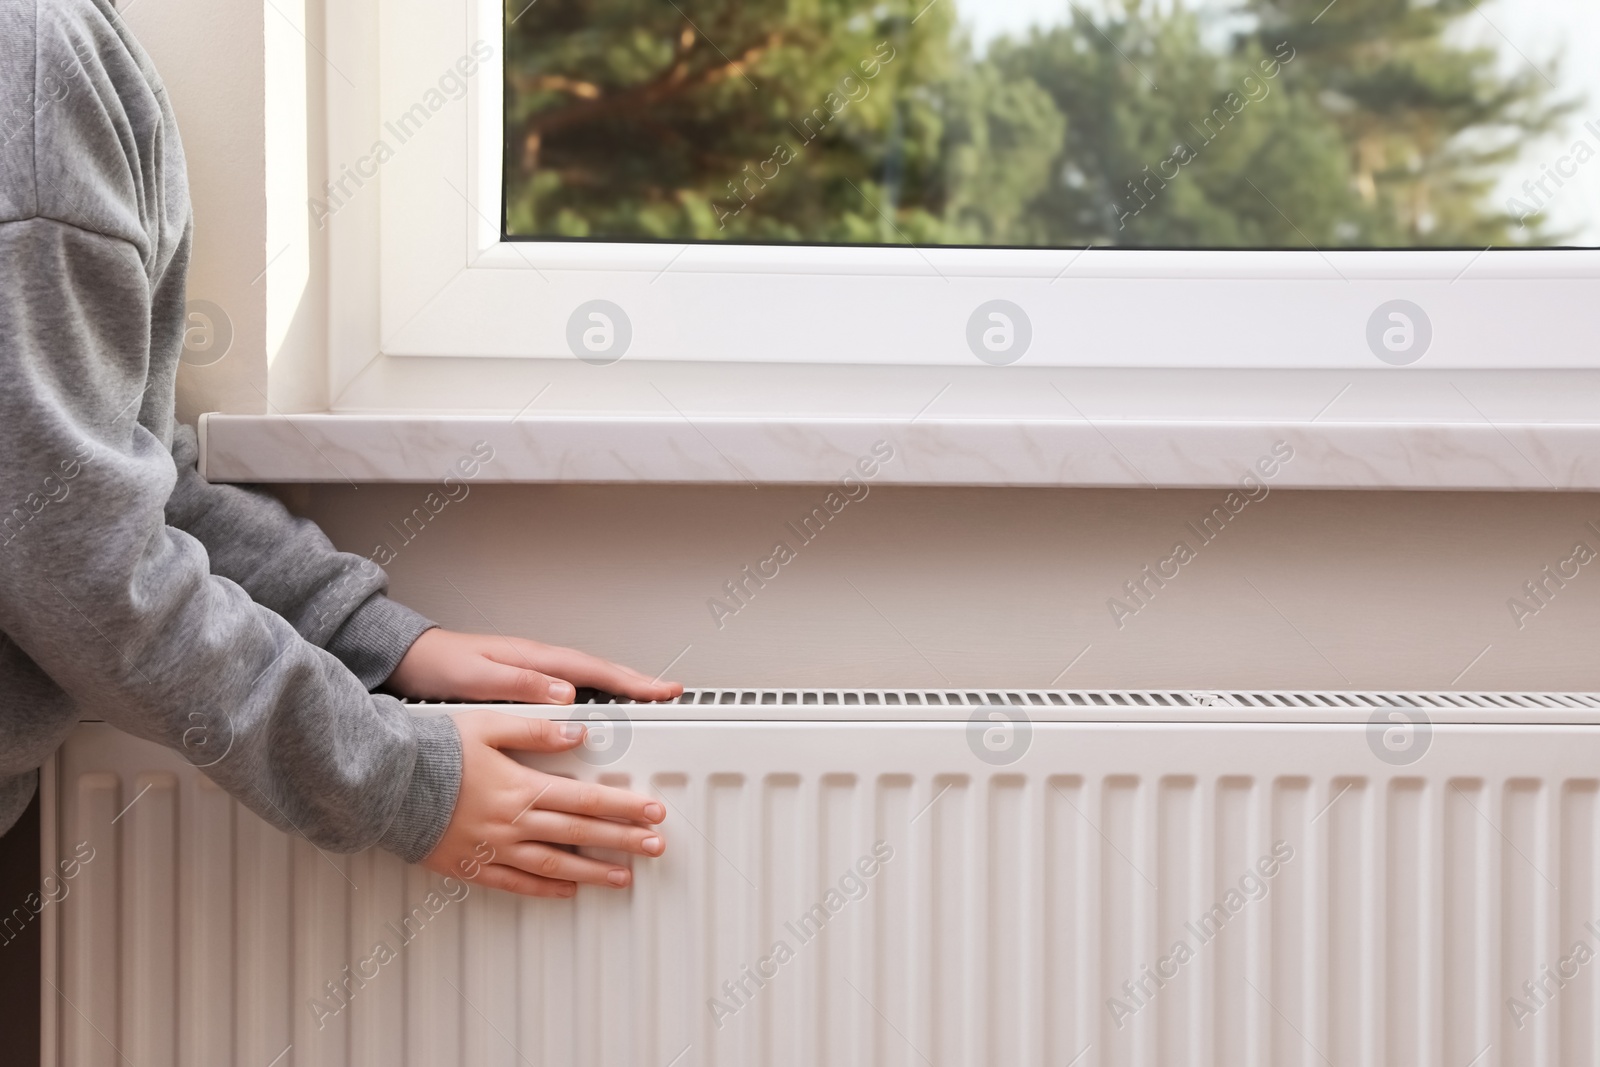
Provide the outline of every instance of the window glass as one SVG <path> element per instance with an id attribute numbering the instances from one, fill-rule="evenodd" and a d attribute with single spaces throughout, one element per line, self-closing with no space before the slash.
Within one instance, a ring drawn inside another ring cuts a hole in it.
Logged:
<path id="1" fill-rule="evenodd" d="M 1082 0 L 917 0 L 876 4 L 825 0 L 507 0 L 505 234 L 519 238 L 1000 247 L 1276 248 L 1280 249 L 1600 246 L 1600 4 L 1592 0 Z"/>

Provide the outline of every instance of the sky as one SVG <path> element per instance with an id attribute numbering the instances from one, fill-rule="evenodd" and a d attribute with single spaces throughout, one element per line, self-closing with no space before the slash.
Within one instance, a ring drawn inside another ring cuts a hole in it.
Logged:
<path id="1" fill-rule="evenodd" d="M 1464 43 L 1489 45 L 1501 54 L 1508 70 L 1533 65 L 1569 96 L 1586 98 L 1587 102 L 1568 122 L 1568 127 L 1552 139 L 1526 145 L 1519 163 L 1509 168 L 1498 195 L 1502 199 L 1519 193 L 1522 182 L 1541 176 L 1543 163 L 1554 165 L 1580 137 L 1600 151 L 1600 137 L 1583 129 L 1585 122 L 1593 119 L 1600 128 L 1600 0 L 1482 0 L 1477 18 L 1464 20 L 1458 28 Z M 937 0 L 956 5 L 961 21 L 971 28 L 979 49 L 1002 34 L 1024 34 L 1029 27 L 1057 25 L 1069 18 L 1073 5 L 1069 0 Z M 1574 243 L 1600 247 L 1600 158 L 1593 160 L 1544 207 L 1549 221 L 1556 230 L 1575 232 Z M 1189 0 L 1193 9 L 1223 12 L 1235 6 L 1227 0 Z M 1084 0 L 1076 6 L 1092 16 L 1103 9 L 1104 0 Z M 1551 56 L 1565 54 L 1559 73 L 1550 64 Z"/>
<path id="2" fill-rule="evenodd" d="M 1475 42 L 1499 47 L 1509 69 L 1533 64 L 1564 90 L 1563 96 L 1584 96 L 1587 102 L 1568 120 L 1565 132 L 1543 143 L 1526 145 L 1520 165 L 1511 169 L 1501 191 L 1506 197 L 1519 193 L 1522 182 L 1542 174 L 1542 164 L 1554 164 L 1580 138 L 1600 150 L 1600 137 L 1584 130 L 1585 123 L 1593 120 L 1600 129 L 1600 2 L 1588 0 L 1496 0 L 1483 4 Z M 1579 231 L 1574 243 L 1600 247 L 1600 158 L 1596 158 L 1581 169 L 1547 206 L 1548 220 L 1558 229 Z M 1549 66 L 1550 56 L 1564 54 L 1559 72 Z"/>

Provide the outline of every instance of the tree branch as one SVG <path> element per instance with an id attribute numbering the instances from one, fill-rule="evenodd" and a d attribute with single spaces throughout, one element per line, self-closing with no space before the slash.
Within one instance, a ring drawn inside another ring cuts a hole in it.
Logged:
<path id="1" fill-rule="evenodd" d="M 560 92 L 589 101 L 602 97 L 602 90 L 595 83 L 568 78 L 562 75 L 553 75 L 529 76 L 513 74 L 511 79 L 515 88 L 520 92 L 526 93 L 543 92 Z"/>
<path id="2" fill-rule="evenodd" d="M 683 54 L 669 67 L 651 81 L 617 93 L 584 98 L 583 102 L 560 108 L 541 111 L 529 117 L 524 124 L 524 137 L 541 139 L 545 134 L 576 124 L 607 118 L 626 111 L 650 107 L 670 98 L 738 76 L 783 41 L 783 34 L 775 31 L 763 40 L 748 47 L 737 57 L 694 73 L 690 72 L 689 54 Z"/>

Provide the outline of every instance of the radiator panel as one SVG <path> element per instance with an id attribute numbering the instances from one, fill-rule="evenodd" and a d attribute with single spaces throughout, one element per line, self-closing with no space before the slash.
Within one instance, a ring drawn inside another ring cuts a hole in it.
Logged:
<path id="1" fill-rule="evenodd" d="M 98 724 L 82 725 L 60 752 L 52 792 L 55 862 L 85 842 L 95 850 L 56 909 L 47 946 L 60 990 L 48 1019 L 63 1064 L 437 1065 L 1010 1065 L 1546 1065 L 1591 1063 L 1600 1044 L 1600 960 L 1558 971 L 1578 941 L 1598 950 L 1600 920 L 1600 729 L 1577 725 L 1435 724 L 1427 754 L 1409 766 L 1382 762 L 1361 723 L 1036 722 L 1024 756 L 996 766 L 976 758 L 966 722 L 635 721 L 624 757 L 600 768 L 571 757 L 536 761 L 544 769 L 656 793 L 669 805 L 667 856 L 635 863 L 636 885 L 626 893 L 583 889 L 575 901 L 530 901 L 445 883 L 382 853 L 330 856 L 264 825 L 174 755 Z M 879 842 L 893 856 L 868 878 L 855 867 Z M 330 998 L 350 966 L 352 996 Z M 393 960 L 366 965 L 382 941 Z"/>

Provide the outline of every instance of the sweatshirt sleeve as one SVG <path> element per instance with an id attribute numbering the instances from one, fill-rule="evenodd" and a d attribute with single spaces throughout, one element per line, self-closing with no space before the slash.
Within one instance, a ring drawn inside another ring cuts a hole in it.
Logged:
<path id="1" fill-rule="evenodd" d="M 350 852 L 378 844 L 413 862 L 432 850 L 450 819 L 460 781 L 460 741 L 450 718 L 415 719 L 393 698 L 371 694 L 335 655 L 302 636 L 288 616 L 311 628 L 332 626 L 327 643 L 339 646 L 340 632 L 393 649 L 408 626 L 385 632 L 385 611 L 368 595 L 341 618 L 336 607 L 319 623 L 313 576 L 271 577 L 230 556 L 234 577 L 214 574 L 203 542 L 168 523 L 166 509 L 179 479 L 172 453 L 139 419 L 149 385 L 151 308 L 182 300 L 182 277 L 152 277 L 132 242 L 39 217 L 0 224 L 0 262 L 22 265 L 0 289 L 0 580 L 0 630 L 65 692 L 78 711 L 178 751 L 265 820 L 329 850 Z M 287 609 L 287 616 L 254 601 L 239 579 L 252 582 Z M 292 521 L 278 532 L 307 537 Z"/>
<path id="2" fill-rule="evenodd" d="M 314 522 L 292 516 L 278 500 L 258 489 L 208 483 L 198 474 L 196 438 L 193 429 L 181 426 L 174 435 L 173 456 L 177 470 L 177 485 L 166 505 L 166 523 L 193 535 L 207 550 L 212 573 L 234 580 L 259 604 L 281 615 L 306 640 L 331 652 L 371 690 L 384 682 L 419 635 L 435 624 L 421 615 L 385 597 L 387 577 L 375 563 L 357 555 L 337 551 Z"/>

